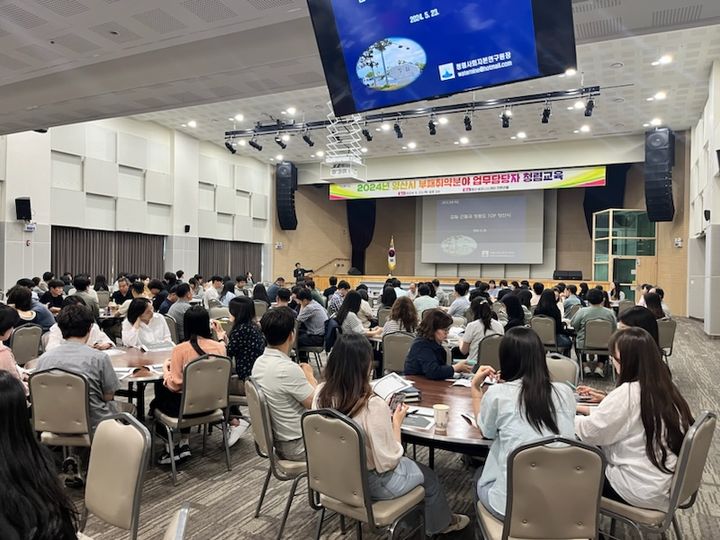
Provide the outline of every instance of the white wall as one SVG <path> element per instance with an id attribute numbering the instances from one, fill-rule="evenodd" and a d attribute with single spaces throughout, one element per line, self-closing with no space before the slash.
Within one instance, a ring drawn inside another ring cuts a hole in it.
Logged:
<path id="1" fill-rule="evenodd" d="M 713 65 L 709 85 L 709 96 L 702 117 L 692 131 L 691 140 L 691 156 L 689 238 L 688 313 L 692 316 L 704 319 L 704 330 L 708 335 L 720 336 L 720 254 L 720 169 L 716 153 L 720 148 L 720 60 L 716 60 Z M 705 209 L 711 211 L 711 220 L 706 220 L 704 216 Z"/>
<path id="2" fill-rule="evenodd" d="M 133 232 L 167 236 L 165 259 L 166 270 L 182 269 L 189 275 L 197 272 L 199 237 L 265 244 L 271 241 L 270 201 L 271 169 L 255 159 L 231 155 L 223 149 L 150 122 L 120 118 L 53 128 L 48 134 L 22 133 L 0 138 L 0 238 L 4 240 L 0 255 L 0 280 L 6 288 L 19 278 L 39 275 L 50 268 L 50 225 Z M 22 233 L 23 224 L 15 220 L 14 198 L 30 196 L 37 232 Z M 200 193 L 209 193 L 211 204 L 204 207 Z M 190 225 L 190 233 L 185 233 L 185 225 Z"/>

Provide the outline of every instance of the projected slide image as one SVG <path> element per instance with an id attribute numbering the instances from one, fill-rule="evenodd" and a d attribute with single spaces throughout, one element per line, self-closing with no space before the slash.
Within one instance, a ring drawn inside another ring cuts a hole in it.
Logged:
<path id="1" fill-rule="evenodd" d="M 364 85 L 373 90 L 388 91 L 393 91 L 407 86 L 416 80 L 423 72 L 427 63 L 427 57 L 423 48 L 417 43 L 409 39 L 398 37 L 390 37 L 374 43 L 364 51 L 358 60 L 356 70 L 357 75 Z"/>

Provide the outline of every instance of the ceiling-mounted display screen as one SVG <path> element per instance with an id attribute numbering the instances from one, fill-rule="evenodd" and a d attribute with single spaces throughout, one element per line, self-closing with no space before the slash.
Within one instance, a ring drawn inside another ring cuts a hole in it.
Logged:
<path id="1" fill-rule="evenodd" d="M 559 74 L 577 65 L 571 0 L 476 0 L 470 1 L 424 0 L 307 0 L 335 113 L 340 116 L 449 95 L 466 91 Z"/>

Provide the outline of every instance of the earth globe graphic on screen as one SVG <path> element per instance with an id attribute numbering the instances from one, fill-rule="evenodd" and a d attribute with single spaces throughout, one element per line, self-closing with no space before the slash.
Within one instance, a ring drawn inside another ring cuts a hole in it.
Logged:
<path id="1" fill-rule="evenodd" d="M 415 41 L 401 37 L 390 37 L 375 42 L 363 52 L 357 62 L 356 71 L 358 77 L 368 88 L 381 91 L 392 91 L 400 89 L 414 82 L 423 72 L 427 64 L 427 56 L 425 50 Z"/>

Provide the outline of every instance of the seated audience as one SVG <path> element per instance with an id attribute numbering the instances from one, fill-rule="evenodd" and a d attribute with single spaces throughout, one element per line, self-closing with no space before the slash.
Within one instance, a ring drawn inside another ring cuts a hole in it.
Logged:
<path id="1" fill-rule="evenodd" d="M 28 394 L 28 387 L 26 381 L 27 377 L 18 365 L 11 349 L 3 343 L 9 340 L 18 321 L 18 314 L 16 310 L 9 306 L 0 304 L 0 371 L 6 371 L 23 383 L 25 393 Z M 1 532 L 3 527 L 0 527 Z"/>
<path id="2" fill-rule="evenodd" d="M 216 275 L 212 275 L 209 286 L 205 288 L 202 297 L 204 307 L 209 310 L 212 307 L 217 307 L 221 305 L 219 300 L 220 292 L 223 289 L 224 283 L 222 276 Z"/>
<path id="3" fill-rule="evenodd" d="M 130 306 L 134 298 L 146 298 L 146 291 L 144 283 L 140 281 L 134 281 L 130 287 L 130 294 L 131 298 L 127 300 L 118 308 L 116 316 L 119 317 L 125 317 Z"/>
<path id="4" fill-rule="evenodd" d="M 220 302 L 224 307 L 228 307 L 231 300 L 236 297 L 235 290 L 235 283 L 229 280 L 224 283 L 224 285 L 219 297 Z"/>
<path id="5" fill-rule="evenodd" d="M 572 342 L 566 331 L 565 325 L 562 319 L 561 313 L 557 306 L 555 294 L 554 290 L 545 290 L 540 294 L 540 299 L 534 311 L 534 316 L 543 316 L 553 319 L 555 326 L 555 337 L 557 348 L 567 355 L 572 345 Z"/>
<path id="6" fill-rule="evenodd" d="M 263 283 L 259 283 L 254 286 L 253 290 L 252 299 L 255 301 L 261 301 L 266 303 L 269 308 L 271 302 Z"/>
<path id="7" fill-rule="evenodd" d="M 373 352 L 369 343 L 357 335 L 350 334 L 339 337 L 329 356 L 325 373 L 325 381 L 317 386 L 312 408 L 332 408 L 352 418 L 365 433 L 365 439 L 370 497 L 375 501 L 392 499 L 402 496 L 418 486 L 423 486 L 425 490 L 425 531 L 428 536 L 464 529 L 470 523 L 467 516 L 452 513 L 436 474 L 433 470 L 406 457 L 401 442 L 401 427 L 408 410 L 407 405 L 401 404 L 395 411 L 391 411 L 386 402 L 374 393 L 369 383 L 373 360 Z"/>
<path id="8" fill-rule="evenodd" d="M 48 283 L 48 290 L 40 297 L 39 302 L 47 307 L 52 314 L 54 315 L 58 313 L 62 307 L 64 298 L 63 293 L 63 289 L 64 285 L 62 281 L 51 279 Z"/>
<path id="9" fill-rule="evenodd" d="M 367 337 L 379 337 L 382 333 L 383 329 L 379 327 L 372 330 L 364 328 L 357 314 L 361 306 L 361 295 L 356 291 L 350 290 L 345 296 L 340 308 L 335 314 L 335 318 L 343 333 L 355 333 L 363 335 Z"/>
<path id="10" fill-rule="evenodd" d="M 280 288 L 276 293 L 276 300 L 272 307 L 274 308 L 281 307 L 287 307 L 291 309 L 295 314 L 296 312 L 290 307 L 290 303 L 292 298 L 292 294 L 290 290 L 286 288 Z"/>
<path id="11" fill-rule="evenodd" d="M 612 283 L 612 288 L 609 294 L 610 301 L 620 302 L 619 301 L 625 300 L 626 297 L 624 292 L 621 289 L 619 282 L 616 281 Z"/>
<path id="12" fill-rule="evenodd" d="M 414 306 L 418 314 L 422 315 L 423 311 L 427 309 L 433 309 L 439 307 L 440 303 L 437 297 L 434 298 L 430 296 L 431 292 L 430 286 L 424 283 L 417 288 L 417 295 L 413 301 Z"/>
<path id="13" fill-rule="evenodd" d="M 575 305 L 582 305 L 582 301 L 580 299 L 577 295 L 577 287 L 572 284 L 567 286 L 565 290 L 564 297 L 563 305 L 564 313 L 569 313 L 570 309 Z"/>
<path id="14" fill-rule="evenodd" d="M 489 304 L 481 298 L 475 298 L 471 304 L 471 309 L 474 316 L 474 320 L 468 324 L 462 337 L 459 346 L 459 351 L 463 357 L 473 360 L 478 360 L 478 353 L 480 342 L 486 337 L 492 335 L 503 335 L 505 330 L 500 322 L 492 318 L 492 310 Z"/>
<path id="15" fill-rule="evenodd" d="M 441 287 L 440 281 L 436 278 L 431 281 L 432 284 L 435 290 L 435 297 L 438 299 L 440 306 L 446 307 L 449 306 L 450 302 L 448 293 Z"/>
<path id="16" fill-rule="evenodd" d="M 111 301 L 119 306 L 123 304 L 126 300 L 132 300 L 132 295 L 130 289 L 130 285 L 129 280 L 125 277 L 121 277 L 117 282 L 117 289 L 112 293 L 111 297 Z"/>
<path id="17" fill-rule="evenodd" d="M 540 299 L 540 296 L 543 292 L 545 288 L 543 283 L 539 282 L 535 282 L 532 286 L 532 290 L 530 302 L 530 306 L 533 307 L 537 305 Z"/>
<path id="18" fill-rule="evenodd" d="M 380 297 L 380 304 L 379 308 L 386 308 L 391 309 L 398 297 L 393 287 L 389 286 L 385 286 Z"/>
<path id="19" fill-rule="evenodd" d="M 194 300 L 198 300 L 202 301 L 205 292 L 202 286 L 198 280 L 194 276 L 188 280 Z"/>
<path id="20" fill-rule="evenodd" d="M 531 306 L 532 293 L 529 289 L 521 288 L 515 293 L 520 302 L 524 315 L 524 321 L 527 325 L 532 317 L 532 304 Z"/>
<path id="21" fill-rule="evenodd" d="M 323 346 L 325 334 L 325 321 L 328 319 L 327 312 L 320 303 L 316 301 L 308 289 L 302 289 L 297 294 L 297 299 L 300 304 L 300 309 L 297 319 L 299 326 L 299 330 L 298 343 L 299 347 L 318 347 Z M 300 352 L 300 361 L 307 361 L 308 352 Z"/>
<path id="22" fill-rule="evenodd" d="M 176 287 L 175 292 L 177 299 L 170 307 L 167 314 L 175 320 L 177 338 L 180 342 L 185 341 L 184 324 L 184 314 L 191 306 L 190 302 L 193 298 L 190 285 L 186 283 L 179 283 Z"/>
<path id="23" fill-rule="evenodd" d="M 448 309 L 448 314 L 452 317 L 462 317 L 470 306 L 470 302 L 468 294 L 469 290 L 469 283 L 460 281 L 454 286 L 455 297 Z"/>
<path id="24" fill-rule="evenodd" d="M 92 288 L 96 291 L 109 291 L 109 289 L 106 276 L 101 274 L 95 276 L 95 282 Z"/>
<path id="25" fill-rule="evenodd" d="M 600 404 L 590 412 L 590 407 L 578 404 L 577 409 L 582 416 L 575 417 L 575 431 L 582 441 L 602 447 L 608 462 L 605 472 L 604 497 L 637 507 L 667 511 L 669 503 L 669 494 L 678 456 L 685 436 L 694 421 L 689 406 L 671 380 L 669 370 L 665 369 L 656 342 L 643 328 L 629 328 L 616 332 L 609 344 L 617 376 L 617 387 L 605 396 L 583 390 L 582 394 L 590 396 Z"/>
<path id="26" fill-rule="evenodd" d="M 167 296 L 160 306 L 157 312 L 162 315 L 166 315 L 174 303 L 176 303 L 178 298 L 177 294 L 177 290 L 178 284 L 172 285 L 167 293 Z"/>
<path id="27" fill-rule="evenodd" d="M 369 297 L 366 284 L 359 284 L 356 290 L 361 295 L 361 307 L 357 314 L 364 328 L 367 329 L 377 325 L 377 319 L 376 319 L 369 302 Z"/>
<path id="28" fill-rule="evenodd" d="M 184 273 L 184 271 L 182 270 L 178 270 L 175 272 L 176 278 L 176 284 L 178 284 L 183 283 Z"/>
<path id="29" fill-rule="evenodd" d="M 235 361 L 235 372 L 240 384 L 233 384 L 233 394 L 245 395 L 244 381 L 251 376 L 252 369 L 256 360 L 263 352 L 265 348 L 265 340 L 256 321 L 255 306 L 254 301 L 245 296 L 239 296 L 230 301 L 229 309 L 232 326 L 227 342 L 227 355 Z"/>
<path id="30" fill-rule="evenodd" d="M 331 276 L 329 279 L 329 287 L 323 291 L 323 295 L 326 299 L 326 303 L 328 302 L 330 297 L 334 294 L 337 289 L 337 285 L 338 281 L 337 277 Z"/>
<path id="31" fill-rule="evenodd" d="M 414 300 L 417 296 L 417 285 L 415 282 L 411 282 L 408 287 L 406 294 L 410 299 L 414 301 Z"/>
<path id="32" fill-rule="evenodd" d="M 634 327 L 642 328 L 648 332 L 659 346 L 659 332 L 656 318 L 649 309 L 641 306 L 633 306 L 635 307 L 625 310 L 619 318 L 617 327 L 619 330 Z"/>
<path id="33" fill-rule="evenodd" d="M 169 329 L 167 323 L 162 315 L 153 311 L 152 303 L 146 298 L 135 298 L 128 307 L 127 317 L 122 324 L 122 341 L 124 346 L 151 349 L 166 346 L 173 346 Z"/>
<path id="34" fill-rule="evenodd" d="M 451 316 L 440 309 L 426 313 L 418 329 L 418 335 L 413 342 L 405 360 L 404 371 L 405 375 L 420 375 L 432 380 L 440 380 L 452 378 L 455 373 L 470 373 L 472 368 L 464 359 L 451 366 L 447 364 L 448 354 L 442 343 L 447 339 L 449 329 L 453 322 Z"/>
<path id="35" fill-rule="evenodd" d="M 52 280 L 56 279 L 54 273 L 49 271 L 45 271 L 42 276 L 42 280 L 39 285 L 39 287 L 43 292 L 47 292 L 49 289 L 49 282 Z"/>
<path id="36" fill-rule="evenodd" d="M 99 350 L 106 350 L 113 347 L 113 342 L 107 334 L 101 330 L 97 323 L 93 322 L 88 338 L 85 344 L 92 348 Z M 49 330 L 48 335 L 48 339 L 45 346 L 45 351 L 51 350 L 61 345 L 66 341 L 63 337 L 62 332 L 57 322 Z M 85 306 L 84 300 L 80 296 L 74 295 L 66 298 L 63 304 L 63 308 L 73 305 L 80 305 Z"/>
<path id="37" fill-rule="evenodd" d="M 645 307 L 645 301 L 644 296 L 648 293 L 654 288 L 653 285 L 647 283 L 643 283 L 640 287 L 639 295 L 637 295 L 638 300 L 636 304 Z"/>
<path id="38" fill-rule="evenodd" d="M 33 305 L 31 289 L 17 284 L 8 291 L 7 304 L 15 308 L 19 316 L 16 328 L 21 326 L 30 325 L 41 326 L 43 333 L 47 332 L 51 326 L 55 323 L 55 319 L 48 309 L 40 303 Z"/>
<path id="39" fill-rule="evenodd" d="M 90 279 L 83 275 L 77 275 L 73 281 L 73 285 L 75 289 L 74 295 L 80 296 L 91 311 L 96 319 L 99 317 L 99 308 L 96 291 L 90 291 Z"/>
<path id="40" fill-rule="evenodd" d="M 579 285 L 579 292 L 577 296 L 581 301 L 582 305 L 585 306 L 587 305 L 586 300 L 587 293 L 589 292 L 589 288 L 587 284 L 588 283 L 582 282 Z"/>
<path id="41" fill-rule="evenodd" d="M 583 349 L 585 342 L 585 326 L 588 321 L 598 319 L 611 321 L 613 333 L 615 331 L 617 324 L 616 318 L 614 312 L 610 309 L 603 307 L 603 292 L 597 289 L 588 290 L 587 299 L 589 306 L 581 309 L 572 317 L 571 324 L 576 332 L 576 349 Z M 594 370 L 595 375 L 602 377 L 604 376 L 604 367 L 605 357 L 599 356 L 597 364 Z M 589 362 L 583 362 L 583 373 L 588 376 L 591 372 Z"/>
<path id="42" fill-rule="evenodd" d="M 37 365 L 37 371 L 58 368 L 83 375 L 89 380 L 89 404 L 91 428 L 93 431 L 102 420 L 111 415 L 126 409 L 128 404 L 121 404 L 113 401 L 115 392 L 120 388 L 120 383 L 107 354 L 87 345 L 94 322 L 95 322 L 89 307 L 79 304 L 65 306 L 58 315 L 57 322 L 64 342 L 40 356 Z"/>
<path id="43" fill-rule="evenodd" d="M 295 337 L 295 318 L 288 307 L 266 311 L 261 320 L 261 328 L 267 343 L 264 353 L 256 360 L 252 370 L 252 376 L 265 395 L 269 407 L 275 448 L 279 458 L 294 461 L 305 461 L 305 451 L 302 437 L 301 418 L 304 411 L 311 408 L 317 383 L 310 365 L 306 363 L 296 364 L 289 356 Z"/>
<path id="44" fill-rule="evenodd" d="M 650 291 L 652 293 L 656 293 L 660 297 L 662 310 L 667 318 L 671 318 L 671 313 L 669 308 L 664 301 L 664 289 L 657 287 L 653 287 Z"/>
<path id="45" fill-rule="evenodd" d="M 391 285 L 394 289 L 397 297 L 406 296 L 407 294 L 407 290 L 406 292 L 403 288 L 402 290 L 402 284 L 400 280 L 396 278 L 391 278 Z"/>
<path id="46" fill-rule="evenodd" d="M 552 383 L 546 361 L 544 346 L 536 333 L 528 328 L 513 328 L 505 334 L 499 349 L 501 381 L 491 386 L 483 384 L 487 376 L 495 377 L 498 373 L 490 366 L 480 366 L 473 379 L 471 391 L 473 408 L 478 428 L 485 438 L 494 439 L 484 468 L 476 474 L 477 498 L 490 513 L 500 520 L 504 519 L 507 495 L 507 464 L 510 453 L 521 445 L 553 435 L 574 439 L 574 422 L 576 403 L 572 390 L 564 383 Z"/>
<path id="47" fill-rule="evenodd" d="M 241 295 L 248 296 L 247 292 L 245 289 L 247 286 L 247 281 L 245 275 L 240 275 L 236 276 L 235 280 L 235 284 L 234 291 L 235 296 L 239 296 Z"/>
<path id="48" fill-rule="evenodd" d="M 504 327 L 506 332 L 512 328 L 520 326 L 525 326 L 525 313 L 518 297 L 514 294 L 510 293 L 503 296 L 500 301 L 505 305 L 507 314 L 507 322 Z"/>
<path id="49" fill-rule="evenodd" d="M 158 313 L 163 303 L 167 298 L 168 294 L 168 290 L 165 289 L 165 286 L 161 280 L 157 279 L 153 279 L 148 283 L 147 287 L 150 293 L 149 297 L 152 303 L 153 310 Z"/>
<path id="50" fill-rule="evenodd" d="M 493 298 L 496 298 L 498 293 L 500 289 L 497 287 L 496 282 L 494 279 L 490 279 L 488 283 L 488 287 L 487 291 L 489 295 Z"/>
<path id="51" fill-rule="evenodd" d="M 0 479 L 4 499 L 0 505 L 0 538 L 7 540 L 76 540 L 78 527 L 77 511 L 67 492 L 60 485 L 52 454 L 41 444 L 31 425 L 25 392 L 22 385 L 13 374 L 0 370 L 0 437 L 1 442 Z"/>
<path id="52" fill-rule="evenodd" d="M 383 328 L 382 336 L 396 332 L 402 332 L 415 333 L 419 321 L 418 312 L 415 308 L 412 301 L 406 297 L 400 297 L 394 303 L 390 314 Z"/>
<path id="53" fill-rule="evenodd" d="M 666 317 L 665 312 L 663 311 L 661 298 L 658 294 L 653 292 L 649 292 L 644 295 L 644 302 L 645 306 L 653 315 L 657 319 L 662 319 Z"/>
<path id="54" fill-rule="evenodd" d="M 307 289 L 311 292 L 312 298 L 322 306 L 324 306 L 327 300 L 323 295 L 316 287 L 315 281 L 311 280 L 307 280 L 306 285 Z"/>
<path id="55" fill-rule="evenodd" d="M 328 302 L 328 308 L 327 306 L 328 315 L 332 315 L 336 313 L 340 308 L 346 295 L 351 289 L 350 285 L 347 281 L 343 280 L 338 283 L 337 289 L 333 295 L 330 298 Z"/>
<path id="56" fill-rule="evenodd" d="M 278 290 L 285 287 L 285 281 L 283 277 L 278 277 L 273 284 L 268 287 L 267 293 L 270 303 L 276 302 L 277 298 L 276 298 Z"/>

